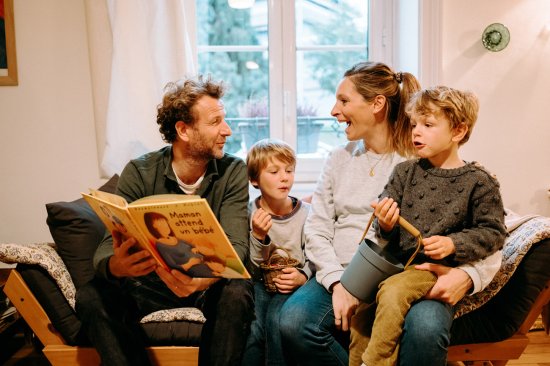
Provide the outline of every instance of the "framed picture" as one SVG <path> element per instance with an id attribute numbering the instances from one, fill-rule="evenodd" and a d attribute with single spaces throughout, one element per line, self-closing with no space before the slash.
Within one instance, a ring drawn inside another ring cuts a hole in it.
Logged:
<path id="1" fill-rule="evenodd" d="M 15 39 L 14 17 L 13 6 L 13 0 L 0 0 L 0 86 L 9 86 L 18 85 L 16 54 Z"/>

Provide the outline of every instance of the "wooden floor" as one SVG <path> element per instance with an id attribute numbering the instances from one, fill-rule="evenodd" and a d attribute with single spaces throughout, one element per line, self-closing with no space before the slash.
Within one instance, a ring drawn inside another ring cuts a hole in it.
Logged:
<path id="1" fill-rule="evenodd" d="M 507 366 L 515 366 L 519 365 L 524 366 L 550 366 L 550 336 L 546 334 L 544 330 L 537 330 L 535 331 L 529 331 L 528 336 L 530 342 L 525 351 L 520 358 L 516 360 L 512 360 L 507 363 Z M 490 364 L 484 363 L 476 363 L 475 366 L 490 366 Z M 462 366 L 462 363 L 449 363 L 449 366 Z"/>
<path id="2" fill-rule="evenodd" d="M 528 335 L 529 336 L 530 342 L 524 353 L 520 359 L 508 362 L 508 365 L 537 366 L 550 366 L 550 336 L 546 334 L 543 330 L 530 331 Z"/>
<path id="3" fill-rule="evenodd" d="M 530 340 L 530 343 L 521 358 L 517 360 L 510 361 L 507 365 L 536 366 L 550 366 L 550 337 L 543 330 L 529 332 L 528 336 Z M 9 360 L 3 366 L 46 366 L 50 365 L 46 358 L 41 353 L 34 351 L 31 346 L 26 346 L 21 349 Z M 457 366 L 462 365 L 461 363 L 454 363 L 449 365 Z M 486 364 L 485 365 L 477 363 L 476 366 L 491 366 Z"/>

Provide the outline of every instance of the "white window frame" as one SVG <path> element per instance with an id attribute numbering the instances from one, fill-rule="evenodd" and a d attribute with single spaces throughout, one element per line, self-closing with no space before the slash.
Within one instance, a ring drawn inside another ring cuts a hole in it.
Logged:
<path id="1" fill-rule="evenodd" d="M 399 12 L 404 5 L 399 4 L 412 0 L 369 0 L 369 18 L 368 51 L 369 59 L 384 62 L 400 70 L 400 58 L 405 57 L 416 57 L 412 64 L 417 66 L 418 70 L 406 70 L 420 75 L 421 81 L 434 82 L 439 78 L 438 46 L 439 32 L 440 5 L 438 0 L 417 0 L 419 16 L 415 19 Z M 270 136 L 284 140 L 296 149 L 297 137 L 297 117 L 296 113 L 297 99 L 296 57 L 288 57 L 296 54 L 295 19 L 295 1 L 283 0 L 267 0 L 269 29 L 268 36 L 268 46 L 197 46 L 200 51 L 229 52 L 248 51 L 261 52 L 269 50 L 269 74 Z M 320 174 L 325 158 L 305 157 L 299 155 L 295 179 L 295 183 L 315 183 Z M 404 50 L 400 42 L 400 32 L 409 31 L 418 29 L 420 39 L 416 55 L 399 55 Z M 406 30 L 401 29 L 400 22 L 411 18 Z M 426 44 L 435 44 L 436 47 L 427 48 Z M 188 4 L 194 0 L 183 0 Z M 343 44 L 342 49 L 349 47 Z M 322 49 L 316 47 L 310 50 Z"/>
<path id="2" fill-rule="evenodd" d="M 269 43 L 271 47 L 269 57 L 270 68 L 269 72 L 270 88 L 270 136 L 281 138 L 296 148 L 297 138 L 297 98 L 296 57 L 288 57 L 288 55 L 296 55 L 298 49 L 296 44 L 295 25 L 295 1 L 268 0 Z M 393 0 L 370 0 L 369 11 L 369 58 L 391 63 L 393 56 L 393 47 L 387 39 L 391 39 L 393 32 Z M 295 178 L 295 183 L 313 183 L 317 181 L 325 159 L 324 157 L 304 157 L 299 154 Z M 317 47 L 302 47 L 298 50 L 321 50 L 326 47 L 319 46 Z M 347 49 L 354 50 L 353 46 L 343 45 L 339 47 L 330 46 L 330 49 Z M 374 37 L 373 34 L 383 34 L 383 37 Z M 282 121 L 282 123 L 274 123 L 274 121 Z M 283 65 L 280 68 L 273 65 Z"/>

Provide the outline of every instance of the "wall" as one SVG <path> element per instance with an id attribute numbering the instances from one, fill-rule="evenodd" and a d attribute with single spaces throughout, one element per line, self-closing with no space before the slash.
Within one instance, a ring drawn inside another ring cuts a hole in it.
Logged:
<path id="1" fill-rule="evenodd" d="M 548 108 L 550 101 L 550 3 L 546 0 L 503 0 L 497 1 L 447 0 L 443 3 L 442 32 L 442 83 L 448 85 L 471 90 L 478 94 L 481 105 L 479 118 L 471 139 L 463 148 L 463 157 L 469 160 L 478 160 L 495 173 L 500 181 L 505 205 L 521 214 L 536 213 L 550 216 L 550 200 L 546 192 L 550 186 L 550 115 Z M 483 48 L 481 41 L 482 32 L 490 23 L 503 23 L 510 31 L 511 39 L 507 48 L 499 52 L 491 52 Z"/>
<path id="2" fill-rule="evenodd" d="M 100 184 L 94 126 L 85 16 L 83 1 L 65 0 L 27 0 L 14 2 L 15 24 L 19 85 L 14 87 L 0 86 L 0 154 L 2 174 L 0 186 L 0 242 L 13 242 L 26 243 L 50 241 L 51 237 L 45 223 L 46 215 L 44 204 L 52 201 L 76 199 L 81 191 Z"/>
<path id="3" fill-rule="evenodd" d="M 2 171 L 0 195 L 0 242 L 39 242 L 52 240 L 45 222 L 45 203 L 60 200 L 71 200 L 79 196 L 79 192 L 100 184 L 95 134 L 84 0 L 15 0 L 15 22 L 19 77 L 19 87 L 0 87 L 0 152 Z M 471 0 L 448 0 L 443 2 L 442 83 L 475 91 L 481 99 L 481 115 L 471 140 L 464 148 L 463 157 L 480 161 L 497 174 L 501 182 L 506 206 L 520 213 L 535 213 L 550 215 L 550 199 L 545 195 L 550 183 L 550 118 L 546 108 L 550 100 L 550 65 L 550 37 L 545 27 L 550 21 L 550 2 L 543 0 L 502 0 L 498 2 L 482 2 Z M 492 22 L 502 22 L 511 30 L 511 44 L 503 52 L 491 53 L 482 47 L 480 40 L 483 29 Z"/>

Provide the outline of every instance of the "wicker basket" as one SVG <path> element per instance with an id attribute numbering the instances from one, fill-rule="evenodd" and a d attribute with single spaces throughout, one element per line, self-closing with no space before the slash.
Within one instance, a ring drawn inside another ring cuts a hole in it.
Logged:
<path id="1" fill-rule="evenodd" d="M 266 291 L 271 292 L 277 292 L 277 289 L 273 279 L 282 274 L 282 269 L 289 267 L 294 267 L 298 266 L 300 262 L 298 260 L 291 257 L 289 252 L 285 248 L 277 247 L 266 261 L 260 265 L 262 272 Z M 284 256 L 278 253 L 278 251 L 283 251 L 286 255 Z"/>

